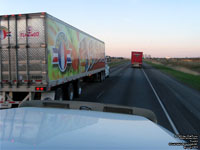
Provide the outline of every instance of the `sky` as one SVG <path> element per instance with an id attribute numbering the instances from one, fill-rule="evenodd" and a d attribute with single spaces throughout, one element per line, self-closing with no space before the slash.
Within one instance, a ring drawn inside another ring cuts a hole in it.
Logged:
<path id="1" fill-rule="evenodd" d="M 154 57 L 200 57 L 200 0 L 0 0 L 1 9 L 0 10 L 0 15 L 11 14 L 17 14 L 39 12 L 46 12 L 91 35 L 105 42 L 106 54 L 110 56 L 125 57 L 129 58 L 132 51 L 141 51 Z"/>

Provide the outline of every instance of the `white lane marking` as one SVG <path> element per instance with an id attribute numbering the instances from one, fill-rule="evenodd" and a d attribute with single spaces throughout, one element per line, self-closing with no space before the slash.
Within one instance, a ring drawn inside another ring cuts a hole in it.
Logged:
<path id="1" fill-rule="evenodd" d="M 97 99 L 101 96 L 103 95 L 104 91 L 103 91 L 99 93 L 96 98 Z"/>
<path id="2" fill-rule="evenodd" d="M 153 86 L 151 83 L 151 82 L 143 69 L 142 67 L 142 70 L 145 76 L 153 91 L 155 95 L 163 110 L 169 122 L 172 127 L 173 131 L 174 129 L 175 134 L 177 134 L 178 136 L 179 133 L 175 126 L 168 113 L 167 112 L 167 111 L 164 106 L 158 95 Z"/>

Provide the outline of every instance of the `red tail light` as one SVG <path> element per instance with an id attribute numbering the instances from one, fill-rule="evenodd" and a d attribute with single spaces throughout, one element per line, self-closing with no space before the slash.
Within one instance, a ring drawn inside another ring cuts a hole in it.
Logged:
<path id="1" fill-rule="evenodd" d="M 35 90 L 38 91 L 44 91 L 46 89 L 43 87 L 36 87 Z"/>

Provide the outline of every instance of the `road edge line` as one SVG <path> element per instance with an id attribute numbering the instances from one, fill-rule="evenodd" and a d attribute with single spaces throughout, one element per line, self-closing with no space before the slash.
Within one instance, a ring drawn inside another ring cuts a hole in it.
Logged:
<path id="1" fill-rule="evenodd" d="M 142 67 L 142 70 L 147 80 L 150 85 L 150 86 L 152 89 L 156 97 L 164 112 L 172 128 L 176 135 L 177 134 L 178 136 L 179 133 L 174 124 L 167 111 L 159 97 L 150 80 L 143 69 Z"/>

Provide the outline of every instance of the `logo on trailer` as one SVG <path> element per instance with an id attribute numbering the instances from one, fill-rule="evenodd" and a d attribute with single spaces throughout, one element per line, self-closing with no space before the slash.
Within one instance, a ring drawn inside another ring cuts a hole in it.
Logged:
<path id="1" fill-rule="evenodd" d="M 60 32 L 57 36 L 56 41 L 55 48 L 53 48 L 52 57 L 52 64 L 57 65 L 58 65 L 61 72 L 64 72 L 66 70 L 67 66 L 67 65 L 72 63 L 71 55 L 71 51 L 72 51 L 68 46 L 67 39 L 64 33 L 62 32 Z"/>
<path id="2" fill-rule="evenodd" d="M 8 29 L 5 27 L 1 26 L 0 29 L 0 39 L 2 40 L 6 38 L 7 36 L 11 36 L 11 32 L 8 32 Z"/>
<path id="3" fill-rule="evenodd" d="M 20 32 L 20 37 L 24 38 L 25 37 L 39 37 L 39 32 L 38 31 L 34 31 L 32 27 L 30 26 L 29 25 L 26 32 L 24 31 Z"/>

